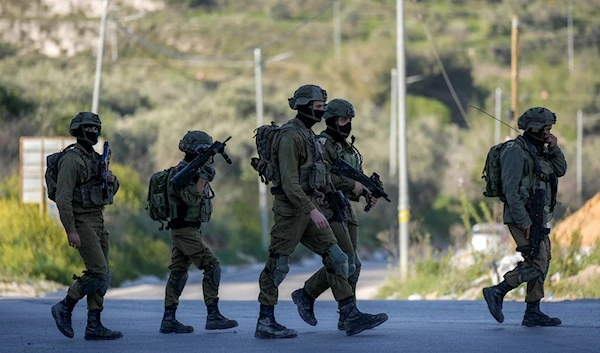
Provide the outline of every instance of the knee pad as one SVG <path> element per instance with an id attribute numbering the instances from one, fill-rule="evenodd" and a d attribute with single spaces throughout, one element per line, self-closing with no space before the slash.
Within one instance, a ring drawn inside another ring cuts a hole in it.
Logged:
<path id="1" fill-rule="evenodd" d="M 275 285 L 275 287 L 280 287 L 279 286 L 283 281 L 287 275 L 289 271 L 289 263 L 290 257 L 286 255 L 282 255 L 275 259 L 275 267 L 272 273 L 272 277 Z"/>
<path id="2" fill-rule="evenodd" d="M 348 274 L 350 278 L 356 271 L 357 267 L 355 263 L 355 259 L 354 255 L 350 256 L 349 257 L 347 253 L 348 259 Z"/>
<path id="3" fill-rule="evenodd" d="M 355 271 L 352 273 L 350 273 L 349 280 L 350 282 L 355 283 L 358 281 L 358 277 L 359 277 L 362 265 L 358 253 L 358 251 L 355 251 L 354 257 L 355 267 Z"/>
<path id="4" fill-rule="evenodd" d="M 218 262 L 210 265 L 204 269 L 204 273 L 203 282 L 207 283 L 210 287 L 216 291 L 218 290 L 220 284 L 221 274 L 221 268 L 219 263 Z"/>
<path id="5" fill-rule="evenodd" d="M 100 297 L 104 297 L 110 285 L 111 279 L 111 272 L 112 271 L 108 270 L 106 280 L 105 278 L 103 285 L 98 289 L 98 293 L 102 296 Z"/>
<path id="6" fill-rule="evenodd" d="M 327 269 L 347 280 L 349 271 L 348 257 L 341 249 L 338 244 L 334 244 L 326 251 L 326 256 L 330 261 L 325 261 L 325 265 L 334 267 Z"/>
<path id="7" fill-rule="evenodd" d="M 359 256 L 358 251 L 359 250 L 355 250 L 354 257 L 354 261 L 356 265 L 357 270 L 360 270 L 361 266 L 362 268 L 362 263 Z"/>
<path id="8" fill-rule="evenodd" d="M 535 279 L 544 280 L 544 273 L 534 267 L 529 266 L 527 267 L 523 266 L 523 262 L 519 262 L 518 265 L 518 277 L 519 283 L 523 283 L 531 281 Z"/>
<path id="9" fill-rule="evenodd" d="M 108 283 L 106 277 L 104 278 L 86 273 L 81 277 L 76 277 L 83 294 L 86 295 L 96 292 L 103 296 L 106 290 L 102 291 L 103 288 L 108 288 Z"/>
<path id="10" fill-rule="evenodd" d="M 177 295 L 179 297 L 180 297 L 185 286 L 189 276 L 187 271 L 183 273 L 171 273 L 168 280 L 167 285 L 171 287 Z"/>

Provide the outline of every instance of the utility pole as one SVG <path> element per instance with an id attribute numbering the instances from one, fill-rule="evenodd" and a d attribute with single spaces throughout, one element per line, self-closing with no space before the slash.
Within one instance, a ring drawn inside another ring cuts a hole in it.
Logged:
<path id="1" fill-rule="evenodd" d="M 516 117 L 519 113 L 518 100 L 518 18 L 515 14 L 512 18 L 511 29 L 511 98 L 511 107 L 512 111 L 511 118 L 511 125 L 515 129 L 517 128 L 516 121 Z M 516 131 L 512 130 L 510 132 L 512 137 L 514 137 Z"/>
<path id="2" fill-rule="evenodd" d="M 501 142 L 501 125 L 502 115 L 501 117 L 502 111 L 501 107 L 502 103 L 502 89 L 499 87 L 497 87 L 495 93 L 495 115 L 497 120 L 495 120 L 495 125 L 494 138 L 495 144 L 497 144 Z"/>
<path id="3" fill-rule="evenodd" d="M 94 85 L 92 106 L 91 111 L 97 114 L 98 112 L 99 99 L 101 86 L 101 82 L 102 66 L 104 46 L 105 39 L 107 18 L 108 10 L 109 0 L 103 0 L 103 11 L 101 17 L 100 29 L 100 33 L 97 56 L 95 78 Z"/>
<path id="4" fill-rule="evenodd" d="M 571 73 L 574 71 L 574 49 L 573 26 L 573 7 L 572 0 L 569 0 L 568 3 L 568 66 Z"/>
<path id="5" fill-rule="evenodd" d="M 404 12 L 403 0 L 397 0 L 397 56 L 398 88 L 397 92 L 398 108 L 398 150 L 399 184 L 398 195 L 399 201 L 398 205 L 399 239 L 399 262 L 400 272 L 402 280 L 406 280 L 408 276 L 408 249 L 409 243 L 408 224 L 410 216 L 409 208 L 408 189 L 407 160 L 407 134 L 406 111 L 406 80 L 405 53 Z"/>
<path id="6" fill-rule="evenodd" d="M 398 121 L 398 73 L 397 69 L 391 69 L 391 103 L 390 126 L 390 145 L 389 168 L 389 173 L 390 179 L 395 177 L 398 170 L 397 167 L 397 151 L 398 129 L 397 125 Z"/>
<path id="7" fill-rule="evenodd" d="M 111 27 L 111 41 L 110 39 L 111 45 L 111 61 L 115 62 L 118 58 L 118 31 L 117 26 L 115 22 L 112 22 Z"/>
<path id="8" fill-rule="evenodd" d="M 335 60 L 338 65 L 341 63 L 341 4 L 340 0 L 335 0 L 333 4 L 333 32 L 334 54 Z"/>
<path id="9" fill-rule="evenodd" d="M 582 178 L 583 172 L 582 168 L 583 164 L 582 162 L 583 128 L 583 115 L 582 110 L 577 110 L 577 155 L 576 159 L 577 169 L 576 182 L 577 204 L 580 208 L 583 202 L 582 189 Z"/>
<path id="10" fill-rule="evenodd" d="M 263 126 L 263 103 L 262 80 L 262 68 L 261 49 L 257 47 L 254 51 L 255 71 L 255 81 L 256 103 L 257 127 Z M 259 203 L 261 219 L 262 241 L 263 249 L 268 250 L 268 223 L 267 204 L 266 185 L 262 183 L 260 177 L 258 178 L 259 194 Z"/>

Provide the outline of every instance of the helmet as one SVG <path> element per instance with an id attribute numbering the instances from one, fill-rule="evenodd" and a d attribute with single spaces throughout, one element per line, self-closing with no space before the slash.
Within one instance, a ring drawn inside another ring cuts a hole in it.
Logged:
<path id="1" fill-rule="evenodd" d="M 342 117 L 345 118 L 355 118 L 355 112 L 352 104 L 346 100 L 342 99 L 333 99 L 327 104 L 323 118 L 326 120 L 332 118 Z"/>
<path id="2" fill-rule="evenodd" d="M 196 153 L 200 148 L 204 148 L 210 146 L 213 142 L 212 137 L 206 133 L 202 131 L 188 131 L 180 141 L 178 146 L 181 151 L 187 153 Z"/>
<path id="3" fill-rule="evenodd" d="M 531 130 L 534 132 L 538 132 L 542 130 L 544 126 L 552 125 L 556 123 L 556 115 L 551 111 L 546 108 L 542 107 L 534 107 L 525 111 L 518 119 L 518 128 L 524 130 Z"/>
<path id="4" fill-rule="evenodd" d="M 327 98 L 327 92 L 323 89 L 316 85 L 308 84 L 299 87 L 294 93 L 293 97 L 288 98 L 288 102 L 291 109 L 297 110 L 299 106 L 307 105 L 313 101 L 321 101 L 326 102 Z"/>
<path id="5" fill-rule="evenodd" d="M 72 120 L 69 128 L 69 132 L 72 136 L 76 136 L 75 131 L 80 127 L 86 125 L 90 125 L 97 126 L 100 133 L 102 125 L 101 121 L 98 115 L 94 113 L 90 112 L 79 112 Z"/>

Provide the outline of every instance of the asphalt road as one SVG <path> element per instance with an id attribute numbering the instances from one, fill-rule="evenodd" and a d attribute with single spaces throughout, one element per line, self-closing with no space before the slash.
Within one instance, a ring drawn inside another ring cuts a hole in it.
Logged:
<path id="1" fill-rule="evenodd" d="M 358 305 L 364 312 L 386 312 L 391 318 L 378 328 L 350 337 L 337 330 L 336 302 L 328 300 L 317 302 L 315 308 L 319 324 L 312 328 L 299 319 L 292 301 L 281 301 L 276 308 L 276 316 L 279 322 L 300 332 L 298 338 L 277 340 L 261 340 L 253 338 L 258 312 L 258 303 L 254 301 L 224 301 L 221 306 L 224 314 L 240 323 L 238 328 L 217 332 L 204 330 L 205 309 L 200 301 L 182 301 L 178 315 L 180 320 L 195 327 L 195 333 L 183 335 L 165 335 L 158 333 L 163 307 L 162 300 L 107 300 L 102 320 L 107 327 L 122 331 L 125 336 L 119 341 L 89 342 L 82 339 L 86 317 L 85 305 L 77 305 L 73 318 L 75 337 L 69 340 L 57 331 L 49 310 L 55 300 L 44 299 L 0 299 L 0 322 L 1 352 L 209 352 L 213 353 L 228 352 L 463 352 L 600 352 L 600 301 L 547 302 L 543 307 L 548 313 L 559 316 L 563 321 L 563 326 L 548 328 L 528 328 L 520 325 L 524 303 L 505 302 L 505 321 L 502 325 L 495 322 L 482 301 L 363 301 Z"/>
<path id="2" fill-rule="evenodd" d="M 336 302 L 325 297 L 317 302 L 315 308 L 318 324 L 314 327 L 307 325 L 300 319 L 288 294 L 310 275 L 297 268 L 285 281 L 290 283 L 284 288 L 275 312 L 278 322 L 299 331 L 298 338 L 278 340 L 260 340 L 253 337 L 259 306 L 256 300 L 256 269 L 248 269 L 224 276 L 224 291 L 220 305 L 223 315 L 239 321 L 239 328 L 221 331 L 204 331 L 206 310 L 194 286 L 199 286 L 200 273 L 194 273 L 184 294 L 195 298 L 182 300 L 177 314 L 181 322 L 195 326 L 195 333 L 183 335 L 163 335 L 158 332 L 163 310 L 164 283 L 113 289 L 106 300 L 102 319 L 106 327 L 124 332 L 124 338 L 118 341 L 89 342 L 82 339 L 86 321 L 85 302 L 80 302 L 73 313 L 74 339 L 68 339 L 58 332 L 49 309 L 63 293 L 57 293 L 44 298 L 0 298 L 0 352 L 209 352 L 213 353 L 230 352 L 327 352 L 531 352 L 600 352 L 600 300 L 589 300 L 541 303 L 543 310 L 562 319 L 563 326 L 548 328 L 528 328 L 520 325 L 525 305 L 519 302 L 506 302 L 504 306 L 505 322 L 500 325 L 490 316 L 484 301 L 421 301 L 359 300 L 359 308 L 366 312 L 386 312 L 391 319 L 377 328 L 349 338 L 336 328 L 338 316 Z M 386 274 L 386 269 L 374 267 L 365 272 L 365 283 L 375 283 Z M 147 298 L 141 298 L 144 292 L 148 293 Z M 313 269 L 307 266 L 305 272 Z"/>

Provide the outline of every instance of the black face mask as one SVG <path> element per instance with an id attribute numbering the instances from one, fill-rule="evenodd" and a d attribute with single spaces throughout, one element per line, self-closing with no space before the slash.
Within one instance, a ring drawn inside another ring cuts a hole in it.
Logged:
<path id="1" fill-rule="evenodd" d="M 349 136 L 352 129 L 351 122 L 349 122 L 345 125 L 343 126 L 339 126 L 338 124 L 338 128 L 340 132 L 340 133 L 343 137 L 347 137 Z"/>
<path id="2" fill-rule="evenodd" d="M 97 144 L 100 133 L 98 133 L 85 131 L 83 132 L 84 136 L 84 139 L 88 140 L 89 142 L 92 146 L 96 144 Z"/>
<path id="3" fill-rule="evenodd" d="M 316 110 L 312 109 L 312 107 L 305 105 L 303 106 L 299 106 L 298 109 L 298 115 L 304 116 L 307 118 L 315 121 L 315 123 L 321 121 L 325 111 L 321 110 Z"/>
<path id="4" fill-rule="evenodd" d="M 351 131 L 351 122 L 349 122 L 343 126 L 339 126 L 337 123 L 337 117 L 332 119 L 327 119 L 326 121 L 327 129 L 327 133 L 332 136 L 334 140 L 339 141 L 343 140 L 349 136 Z"/>
<path id="5" fill-rule="evenodd" d="M 544 144 L 545 142 L 544 136 L 544 132 L 545 131 L 541 130 L 537 132 L 534 132 L 530 130 L 526 130 L 524 134 L 524 137 L 528 139 L 532 144 L 536 146 L 540 146 Z"/>
<path id="6" fill-rule="evenodd" d="M 76 135 L 76 137 L 78 142 L 83 145 L 92 146 L 96 144 L 97 144 L 99 136 L 100 136 L 100 132 L 94 132 L 84 131 L 83 127 L 81 127 L 77 130 Z"/>

